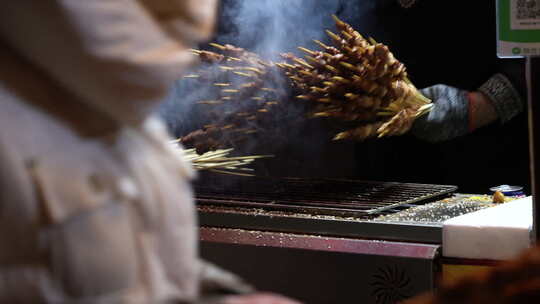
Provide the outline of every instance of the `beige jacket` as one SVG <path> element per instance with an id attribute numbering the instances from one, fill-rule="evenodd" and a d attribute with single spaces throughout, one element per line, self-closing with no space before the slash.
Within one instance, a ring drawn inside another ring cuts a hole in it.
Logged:
<path id="1" fill-rule="evenodd" d="M 191 167 L 183 162 L 179 153 L 168 146 L 168 137 L 161 122 L 150 115 L 168 88 L 192 59 L 186 48 L 199 39 L 207 38 L 211 32 L 215 13 L 215 0 L 19 0 L 5 2 L 0 13 L 0 182 L 0 303 L 150 303 L 198 301 L 201 282 L 205 281 L 205 273 L 220 271 L 203 266 L 197 257 L 197 226 L 191 191 L 188 182 L 193 173 Z M 217 277 L 235 286 L 236 277 L 225 274 Z"/>

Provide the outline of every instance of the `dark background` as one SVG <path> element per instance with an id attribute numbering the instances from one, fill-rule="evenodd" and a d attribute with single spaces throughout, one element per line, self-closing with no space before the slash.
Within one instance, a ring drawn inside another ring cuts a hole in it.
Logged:
<path id="1" fill-rule="evenodd" d="M 495 1 L 443 1 L 418 0 L 414 6 L 407 9 L 400 6 L 397 0 L 299 0 L 295 1 L 271 0 L 251 1 L 223 0 L 215 40 L 221 43 L 231 43 L 259 53 L 282 51 L 292 51 L 299 45 L 315 48 L 309 41 L 317 33 L 322 33 L 324 28 L 334 29 L 330 15 L 334 13 L 353 26 L 361 33 L 389 45 L 395 56 L 405 64 L 415 86 L 422 88 L 441 83 L 472 91 L 496 73 L 501 72 L 509 76 L 524 96 L 523 60 L 517 59 L 497 59 L 496 51 Z M 409 135 L 357 143 L 333 143 L 328 140 L 332 133 L 324 121 L 313 122 L 284 134 L 278 142 L 261 141 L 253 144 L 252 153 L 271 151 L 277 157 L 257 163 L 258 174 L 273 176 L 344 177 L 372 180 L 458 185 L 460 192 L 475 193 L 488 193 L 489 187 L 503 184 L 522 185 L 530 194 L 527 116 L 524 112 L 504 125 L 497 123 L 456 139 L 437 144 L 423 142 Z M 184 116 L 176 115 L 173 130 L 177 135 L 185 134 L 193 125 L 187 117 L 190 109 L 175 107 Z M 187 93 L 177 88 L 171 99 L 181 100 Z"/>

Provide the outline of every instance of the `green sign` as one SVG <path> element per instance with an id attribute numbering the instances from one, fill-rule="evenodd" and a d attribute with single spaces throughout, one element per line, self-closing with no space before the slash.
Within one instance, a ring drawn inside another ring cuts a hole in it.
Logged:
<path id="1" fill-rule="evenodd" d="M 540 56 L 540 0 L 497 0 L 497 49 L 497 55 L 502 58 L 507 57 Z"/>

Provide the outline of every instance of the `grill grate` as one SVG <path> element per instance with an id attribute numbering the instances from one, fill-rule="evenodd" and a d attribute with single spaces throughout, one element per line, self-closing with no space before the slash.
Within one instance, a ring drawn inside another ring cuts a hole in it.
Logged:
<path id="1" fill-rule="evenodd" d="M 277 179 L 271 179 L 253 178 L 233 186 L 207 184 L 195 186 L 197 203 L 201 205 L 215 205 L 233 207 L 243 207 L 323 215 L 356 216 L 375 215 L 393 209 L 406 207 L 411 204 L 440 197 L 456 190 L 456 186 L 406 183 L 365 181 L 334 179 L 301 179 L 297 178 Z"/>

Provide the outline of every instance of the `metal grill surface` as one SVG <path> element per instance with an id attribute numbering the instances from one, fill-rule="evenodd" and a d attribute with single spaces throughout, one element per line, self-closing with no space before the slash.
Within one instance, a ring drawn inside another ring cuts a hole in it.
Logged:
<path id="1" fill-rule="evenodd" d="M 234 185 L 218 185 L 212 184 L 196 185 L 196 197 L 198 205 L 205 205 L 263 209 L 320 215 L 360 216 L 381 214 L 386 211 L 404 208 L 413 204 L 437 198 L 453 192 L 458 188 L 456 186 L 407 183 L 366 181 L 335 179 L 299 179 L 295 178 L 279 179 L 269 179 L 253 178 Z"/>

